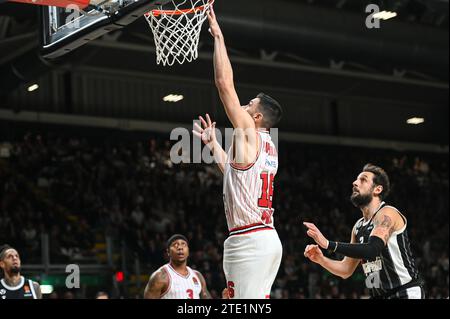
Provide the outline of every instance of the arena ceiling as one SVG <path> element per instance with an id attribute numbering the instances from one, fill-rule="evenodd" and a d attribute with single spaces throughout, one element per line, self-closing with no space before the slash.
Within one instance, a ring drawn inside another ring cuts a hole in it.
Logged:
<path id="1" fill-rule="evenodd" d="M 448 143 L 448 120 L 442 120 L 448 116 L 448 0 L 398 0 L 394 1 L 314 0 L 229 0 L 225 1 L 217 0 L 216 11 L 223 28 L 235 70 L 236 82 L 242 86 L 280 90 L 285 90 L 290 94 L 294 92 L 321 94 L 333 105 L 342 101 L 360 99 L 366 101 L 360 107 L 354 102 L 350 103 L 350 113 L 365 116 L 365 108 L 376 113 L 394 108 L 400 113 L 409 105 L 415 113 L 433 114 L 438 119 L 433 127 L 421 133 L 427 136 L 420 141 L 429 142 Z M 213 75 L 211 55 L 213 46 L 205 27 L 201 39 L 199 60 L 190 64 L 171 68 L 156 66 L 153 39 L 145 19 L 140 19 L 126 28 L 93 41 L 58 61 L 47 62 L 37 58 L 39 46 L 39 20 L 36 6 L 8 3 L 0 5 L 0 51 L 5 53 L 0 56 L 0 68 L 1 94 L 7 97 L 18 88 L 59 68 L 65 72 L 76 71 L 78 75 L 89 69 L 105 70 L 105 74 L 110 74 L 111 86 L 118 78 L 117 73 L 134 79 L 145 73 L 151 77 L 166 76 L 182 82 L 211 81 Z M 380 29 L 366 29 L 365 22 L 368 14 L 365 10 L 368 3 L 377 3 L 381 8 L 398 12 L 398 17 L 381 23 Z M 405 139 L 409 134 L 392 129 L 384 138 Z M 345 133 L 357 136 L 360 129 L 355 129 Z M 323 134 L 336 134 L 335 130 L 329 130 Z M 22 76 L 17 77 L 17 69 Z"/>

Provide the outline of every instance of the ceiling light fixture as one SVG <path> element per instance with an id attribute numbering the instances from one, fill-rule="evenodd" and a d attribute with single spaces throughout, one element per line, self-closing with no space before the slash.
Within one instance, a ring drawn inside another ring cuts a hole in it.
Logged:
<path id="1" fill-rule="evenodd" d="M 418 117 L 415 117 L 411 118 L 406 121 L 408 123 L 406 124 L 416 125 L 424 123 L 425 119 L 423 118 Z"/>
<path id="2" fill-rule="evenodd" d="M 373 16 L 373 18 L 383 20 L 387 20 L 393 18 L 397 16 L 397 14 L 396 12 L 386 11 L 380 11 L 382 12 L 375 13 Z"/>
<path id="3" fill-rule="evenodd" d="M 168 102 L 178 102 L 184 99 L 184 97 L 183 95 L 172 94 L 165 96 L 163 99 L 163 101 Z"/>

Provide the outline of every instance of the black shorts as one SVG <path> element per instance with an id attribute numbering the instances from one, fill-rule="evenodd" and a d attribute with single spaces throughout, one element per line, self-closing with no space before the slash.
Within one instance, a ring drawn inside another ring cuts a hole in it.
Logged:
<path id="1" fill-rule="evenodd" d="M 375 296 L 371 298 L 373 299 L 425 299 L 425 293 L 423 287 L 424 286 L 418 285 L 416 286 L 408 287 L 408 288 L 400 290 L 392 294 L 387 294 L 379 296 Z"/>

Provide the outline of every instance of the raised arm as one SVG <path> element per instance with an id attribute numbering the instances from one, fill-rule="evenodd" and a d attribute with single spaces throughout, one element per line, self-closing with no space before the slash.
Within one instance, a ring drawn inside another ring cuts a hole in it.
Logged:
<path id="1" fill-rule="evenodd" d="M 335 275 L 345 279 L 349 278 L 354 272 L 361 260 L 348 257 L 344 257 L 342 261 L 333 260 L 324 256 L 319 246 L 317 245 L 308 245 L 305 250 L 304 255 L 312 261 L 320 265 L 327 270 Z M 352 230 L 351 243 L 355 243 L 356 241 L 355 237 L 354 230 Z"/>
<path id="2" fill-rule="evenodd" d="M 200 299 L 212 299 L 210 293 L 207 288 L 206 282 L 203 276 L 200 272 L 196 271 L 195 272 L 196 274 L 200 280 L 202 287 L 202 289 L 200 295 Z"/>
<path id="3" fill-rule="evenodd" d="M 144 299 L 160 299 L 162 295 L 169 287 L 169 279 L 166 272 L 164 270 L 160 270 L 152 274 L 145 288 L 144 293 Z"/>
<path id="4" fill-rule="evenodd" d="M 239 128 L 244 129 L 251 128 L 255 128 L 255 123 L 249 114 L 241 106 L 234 84 L 233 71 L 228 55 L 223 35 L 215 15 L 212 5 L 210 10 L 207 14 L 209 22 L 211 35 L 214 37 L 214 59 L 215 81 L 216 86 L 225 109 L 226 113 L 234 128 Z"/>

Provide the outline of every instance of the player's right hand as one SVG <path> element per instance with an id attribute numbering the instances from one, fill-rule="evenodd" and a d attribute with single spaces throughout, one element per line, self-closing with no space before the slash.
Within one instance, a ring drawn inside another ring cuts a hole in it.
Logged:
<path id="1" fill-rule="evenodd" d="M 211 150 L 214 146 L 215 141 L 216 143 L 216 139 L 215 128 L 216 122 L 212 122 L 210 117 L 209 114 L 206 114 L 206 121 L 202 116 L 198 116 L 201 123 L 202 127 L 196 123 L 194 123 L 194 127 L 193 134 L 201 139 L 205 145 L 206 144 Z"/>
<path id="2" fill-rule="evenodd" d="M 305 248 L 304 255 L 306 257 L 316 263 L 320 263 L 320 262 L 324 257 L 322 251 L 319 247 L 318 245 L 309 245 Z"/>
<path id="3" fill-rule="evenodd" d="M 212 4 L 210 7 L 210 10 L 206 12 L 208 18 L 209 24 L 209 31 L 214 38 L 222 36 L 222 32 L 216 18 L 213 6 Z"/>

